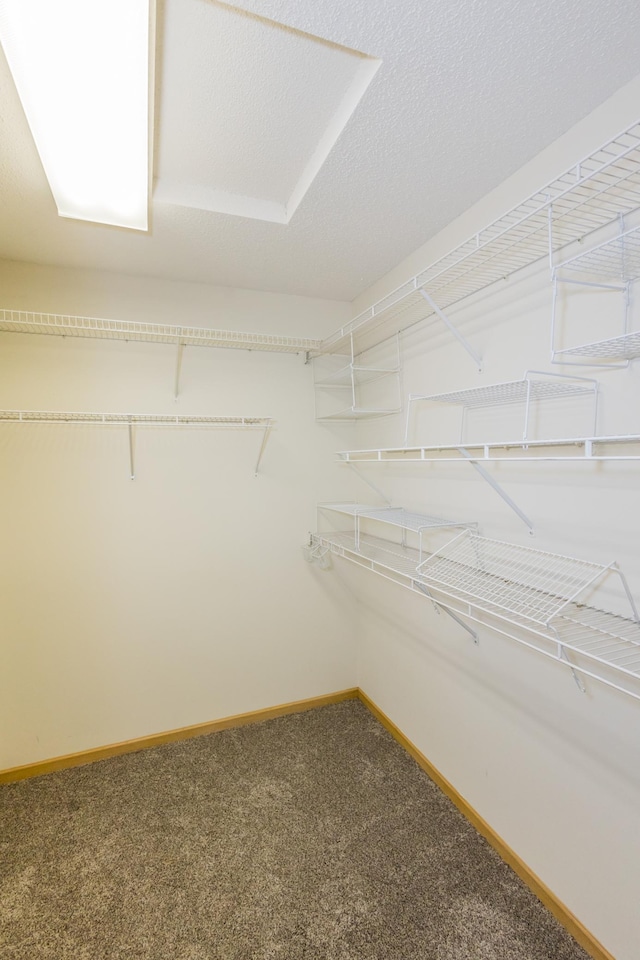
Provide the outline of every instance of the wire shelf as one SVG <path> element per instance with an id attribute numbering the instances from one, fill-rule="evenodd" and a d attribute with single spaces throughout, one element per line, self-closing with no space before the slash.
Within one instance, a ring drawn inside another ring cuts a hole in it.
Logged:
<path id="1" fill-rule="evenodd" d="M 134 460 L 134 426 L 202 426 L 220 429 L 259 430 L 263 433 L 253 475 L 257 476 L 260 464 L 271 428 L 275 422 L 273 418 L 204 416 L 194 415 L 182 415 L 114 413 L 46 411 L 0 410 L 0 422 L 20 424 L 71 424 L 127 426 L 129 436 L 129 460 L 131 481 L 135 479 Z"/>
<path id="2" fill-rule="evenodd" d="M 0 412 L 0 422 L 39 423 L 62 423 L 79 424 L 83 423 L 124 425 L 135 424 L 177 426 L 200 425 L 234 428 L 264 429 L 271 426 L 275 421 L 271 418 L 229 417 L 182 415 L 108 413 L 86 412 L 71 412 L 4 410 Z"/>
<path id="3" fill-rule="evenodd" d="M 637 359 L 640 355 L 640 330 L 616 337 L 572 347 L 554 351 L 554 359 L 565 357 L 571 357 L 589 359 L 596 361 L 618 361 L 622 362 Z"/>
<path id="4" fill-rule="evenodd" d="M 383 408 L 362 408 L 351 406 L 335 412 L 316 417 L 317 422 L 342 421 L 353 421 L 363 419 L 377 419 L 389 416 L 400 412 L 400 408 L 387 409 Z"/>
<path id="5" fill-rule="evenodd" d="M 469 408 L 482 408 L 517 403 L 523 403 L 529 400 L 545 400 L 593 394 L 597 386 L 596 381 L 582 378 L 575 378 L 553 375 L 553 379 L 546 380 L 532 376 L 537 371 L 530 371 L 520 380 L 503 382 L 480 387 L 427 396 L 412 395 L 412 400 L 422 400 L 440 403 L 457 404 Z"/>
<path id="6" fill-rule="evenodd" d="M 559 264 L 557 270 L 566 273 L 586 275 L 594 279 L 623 283 L 634 281 L 640 277 L 640 228 L 635 228 L 620 234 L 616 237 Z"/>
<path id="7" fill-rule="evenodd" d="M 522 620 L 547 626 L 573 598 L 582 594 L 589 585 L 602 578 L 612 565 L 604 565 L 549 553 L 533 548 L 488 539 L 466 530 L 422 563 L 417 571 L 432 585 L 437 585 L 445 592 L 479 606 L 487 605 L 492 611 L 501 610 Z"/>
<path id="8" fill-rule="evenodd" d="M 398 366 L 390 367 L 369 367 L 347 364 L 347 365 L 315 381 L 315 387 L 352 387 L 354 383 L 359 384 L 373 382 L 388 375 L 398 374 L 400 369 Z"/>
<path id="9" fill-rule="evenodd" d="M 579 239 L 640 206 L 640 121 L 572 167 L 556 179 L 354 318 L 321 343 L 318 353 L 335 352 L 345 338 L 354 335 L 361 351 L 434 314 L 434 308 L 419 293 L 423 288 L 442 310 Z"/>
<path id="10" fill-rule="evenodd" d="M 162 325 L 156 324 L 9 310 L 2 309 L 0 313 L 0 331 L 33 334 L 42 334 L 99 339 L 127 340 L 211 347 L 244 349 L 283 353 L 309 353 L 317 350 L 320 341 L 311 339 L 172 325 Z"/>
<path id="11" fill-rule="evenodd" d="M 371 463 L 398 462 L 468 462 L 468 460 L 488 462 L 509 460 L 514 462 L 543 461 L 579 461 L 640 460 L 640 435 L 618 435 L 612 436 L 569 438 L 546 440 L 470 443 L 463 445 L 418 446 L 410 447 L 382 448 L 342 451 L 335 454 L 340 462 Z M 462 453 L 463 448 L 469 457 Z"/>
<path id="12" fill-rule="evenodd" d="M 439 529 L 445 527 L 455 527 L 468 525 L 458 521 L 445 519 L 438 517 L 412 512 L 400 507 L 374 507 L 370 505 L 357 503 L 318 503 L 319 509 L 327 510 L 359 518 L 373 520 L 418 533 L 431 529 Z"/>
<path id="13" fill-rule="evenodd" d="M 537 371 L 526 371 L 522 380 L 510 381 L 435 395 L 408 395 L 404 443 L 408 447 L 413 403 L 425 401 L 460 405 L 463 409 L 459 449 L 466 447 L 463 441 L 464 415 L 466 410 L 504 406 L 519 403 L 524 405 L 522 441 L 528 440 L 531 406 L 532 402 L 574 398 L 582 396 L 592 396 L 592 406 L 593 430 L 595 434 L 597 423 L 598 382 L 594 379 Z"/>

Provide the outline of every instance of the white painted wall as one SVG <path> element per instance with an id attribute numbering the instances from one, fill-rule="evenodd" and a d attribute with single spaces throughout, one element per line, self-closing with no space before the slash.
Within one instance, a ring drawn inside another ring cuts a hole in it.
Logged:
<path id="1" fill-rule="evenodd" d="M 569 671 L 483 628 L 477 647 L 457 625 L 415 595 L 340 561 L 335 562 L 361 602 L 358 683 L 618 960 L 637 960 L 640 937 L 640 703 L 591 681 L 585 696 L 578 691 Z M 386 465 L 368 467 L 368 474 L 397 505 L 453 517 L 479 520 L 484 535 L 599 561 L 619 560 L 640 600 L 640 469 L 637 464 L 500 465 L 493 474 L 535 522 L 536 539 L 468 465 Z M 549 363 L 550 282 L 544 264 L 451 311 L 449 315 L 484 357 L 484 372 L 480 375 L 464 351 L 435 323 L 404 336 L 404 393 L 431 393 L 521 378 L 526 368 L 562 370 Z M 638 119 L 640 82 L 629 86 L 379 283 L 354 305 L 357 312 L 521 200 L 565 168 Z M 601 372 L 602 398 L 598 432 L 640 432 L 640 361 L 627 370 Z M 413 441 L 455 442 L 457 417 L 433 408 L 424 411 Z M 358 426 L 358 448 L 400 444 L 403 432 L 402 417 Z M 602 336 L 615 335 L 618 315 L 609 315 L 595 299 L 572 300 L 589 327 L 600 324 Z M 565 416 L 556 411 L 545 428 L 576 434 L 588 430 L 577 407 Z M 494 439 L 518 433 L 505 422 L 492 432 Z M 596 376 L 592 369 L 567 368 L 564 372 Z M 487 419 L 478 431 L 492 429 Z M 636 298 L 636 329 L 640 318 Z"/>
<path id="2" fill-rule="evenodd" d="M 315 520 L 314 502 L 342 498 L 352 489 L 350 473 L 333 465 L 333 449 L 400 442 L 401 418 L 360 427 L 354 440 L 344 428 L 314 427 L 310 370 L 296 357 L 189 349 L 185 358 L 179 411 L 276 416 L 278 422 L 257 481 L 252 476 L 255 438 L 197 431 L 138 433 L 138 480 L 128 481 L 126 439 L 118 429 L 0 426 L 1 629 L 0 712 L 2 767 L 359 684 L 619 960 L 636 960 L 640 931 L 637 903 L 640 892 L 640 765 L 638 704 L 594 683 L 583 696 L 563 669 L 485 630 L 478 647 L 454 624 L 417 597 L 337 560 L 338 577 L 301 564 L 298 545 Z M 234 290 L 4 263 L 0 278 L 4 306 L 320 336 L 338 326 L 347 311 L 343 305 Z M 173 352 L 164 346 L 2 335 L 0 407 L 164 411 L 172 408 Z M 638 468 L 578 465 L 499 468 L 499 478 L 536 522 L 536 546 L 600 560 L 619 559 L 640 597 Z M 549 285 L 545 270 L 531 270 L 490 297 L 481 297 L 450 314 L 483 354 L 486 369 L 480 378 L 458 346 L 433 327 L 405 338 L 404 395 L 518 378 L 527 366 L 548 368 Z M 640 84 L 635 82 L 358 299 L 355 312 L 461 241 L 636 118 Z M 530 544 L 524 527 L 464 464 L 413 470 L 388 466 L 372 477 L 401 505 L 480 520 L 484 534 Z M 626 371 L 604 373 L 601 430 L 639 429 L 640 363 Z M 425 443 L 436 419 L 422 423 Z M 359 635 L 357 669 L 352 640 Z"/>
<path id="3" fill-rule="evenodd" d="M 300 547 L 315 524 L 315 503 L 344 480 L 332 462 L 330 438 L 313 422 L 312 372 L 301 356 L 186 347 L 183 360 L 181 396 L 173 403 L 175 349 L 165 345 L 3 334 L 0 343 L 0 408 L 269 416 L 277 419 L 257 479 L 253 474 L 260 435 L 199 428 L 139 428 L 136 440 L 137 480 L 128 479 L 128 435 L 123 427 L 24 425 L 0 425 L 0 769 L 345 688 L 356 684 L 353 598 L 338 578 L 327 578 L 303 561 Z M 349 306 L 333 302 L 5 262 L 0 265 L 2 307 L 306 336 L 323 335 L 343 321 Z"/>

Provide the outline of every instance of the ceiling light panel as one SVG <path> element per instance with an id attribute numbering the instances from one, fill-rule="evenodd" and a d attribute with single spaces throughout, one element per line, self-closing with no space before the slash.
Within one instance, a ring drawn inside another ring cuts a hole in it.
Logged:
<path id="1" fill-rule="evenodd" d="M 143 230 L 148 225 L 149 139 L 149 49 L 150 0 L 0 0 L 0 39 L 60 216 Z"/>

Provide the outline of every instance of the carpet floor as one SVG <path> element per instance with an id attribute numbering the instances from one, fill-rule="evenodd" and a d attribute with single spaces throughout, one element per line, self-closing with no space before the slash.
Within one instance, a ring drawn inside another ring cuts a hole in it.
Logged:
<path id="1" fill-rule="evenodd" d="M 586 954 L 359 701 L 348 702 L 132 754 L 0 788 L 0 958 L 7 960 L 337 960 L 588 960 Z"/>

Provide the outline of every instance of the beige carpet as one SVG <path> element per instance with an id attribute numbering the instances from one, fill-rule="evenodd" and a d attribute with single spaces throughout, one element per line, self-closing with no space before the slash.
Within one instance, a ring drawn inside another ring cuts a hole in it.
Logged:
<path id="1" fill-rule="evenodd" d="M 0 788 L 0 958 L 6 960 L 379 960 L 586 960 L 582 950 L 360 703 L 350 702 L 166 746 Z"/>

